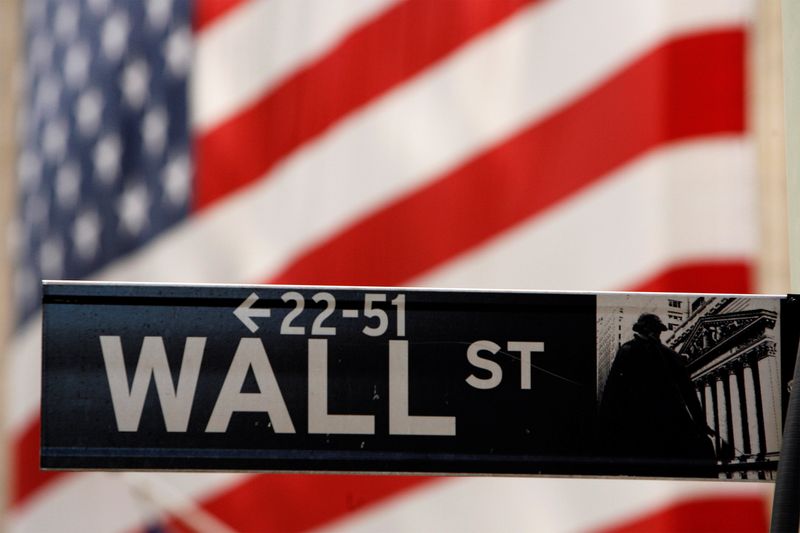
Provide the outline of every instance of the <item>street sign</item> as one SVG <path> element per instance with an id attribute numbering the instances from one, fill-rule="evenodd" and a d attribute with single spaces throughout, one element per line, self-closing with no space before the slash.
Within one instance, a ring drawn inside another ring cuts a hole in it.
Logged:
<path id="1" fill-rule="evenodd" d="M 44 286 L 41 466 L 64 469 L 127 469 L 602 475 L 774 479 L 781 440 L 781 424 L 797 343 L 798 304 L 793 297 L 678 294 L 494 292 L 377 288 L 256 286 L 179 286 L 53 282 Z"/>

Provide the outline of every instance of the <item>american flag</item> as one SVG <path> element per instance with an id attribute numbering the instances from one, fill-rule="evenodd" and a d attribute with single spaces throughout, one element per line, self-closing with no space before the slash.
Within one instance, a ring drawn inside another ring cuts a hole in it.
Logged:
<path id="1" fill-rule="evenodd" d="M 21 105 L 18 212 L 12 230 L 17 266 L 14 282 L 17 322 L 9 353 L 7 399 L 13 470 L 8 531 L 595 531 L 764 531 L 770 486 L 754 484 L 608 480 L 213 474 L 55 473 L 38 470 L 41 278 L 143 281 L 379 285 L 551 289 L 750 292 L 758 248 L 755 155 L 747 120 L 747 53 L 754 10 L 753 0 L 612 0 L 142 0 L 30 0 L 24 3 L 24 99 Z"/>

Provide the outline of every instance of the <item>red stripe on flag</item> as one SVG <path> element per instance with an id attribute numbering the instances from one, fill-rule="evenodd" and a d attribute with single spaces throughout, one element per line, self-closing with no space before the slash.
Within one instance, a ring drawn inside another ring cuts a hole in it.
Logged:
<path id="1" fill-rule="evenodd" d="M 687 292 L 710 293 L 746 294 L 753 292 L 753 273 L 750 263 L 743 261 L 739 262 L 725 261 L 706 261 L 704 262 L 694 262 L 675 266 L 639 284 L 632 290 L 643 292 Z"/>
<path id="2" fill-rule="evenodd" d="M 693 532 L 716 533 L 756 533 L 768 531 L 768 504 L 762 497 L 709 497 L 681 502 L 661 510 L 619 525 L 599 530 L 595 533 L 636 533 L 641 532 L 656 533 Z"/>
<path id="3" fill-rule="evenodd" d="M 199 31 L 204 29 L 215 21 L 229 12 L 234 8 L 250 0 L 200 0 L 194 3 L 194 14 L 193 18 L 195 30 Z"/>
<path id="4" fill-rule="evenodd" d="M 197 139 L 196 208 L 200 209 L 231 192 L 259 178 L 278 161 L 349 113 L 429 66 L 481 32 L 504 19 L 532 0 L 509 0 L 485 2 L 432 2 L 428 0 L 413 0 L 400 4 L 354 32 L 324 57 L 298 72 L 254 104 L 219 126 L 201 134 Z"/>
<path id="5" fill-rule="evenodd" d="M 65 473 L 58 471 L 44 471 L 39 468 L 40 460 L 39 454 L 40 446 L 40 437 L 41 429 L 40 420 L 37 416 L 29 425 L 16 439 L 13 446 L 14 456 L 11 468 L 10 504 L 15 507 L 21 505 L 24 501 L 41 487 Z"/>
<path id="6" fill-rule="evenodd" d="M 744 126 L 744 33 L 739 28 L 677 39 L 648 54 L 576 102 L 463 165 L 428 186 L 379 210 L 302 255 L 271 280 L 276 283 L 325 284 L 394 285 L 415 277 L 565 199 L 617 167 L 652 148 L 674 140 L 711 134 L 743 132 Z"/>
<path id="7" fill-rule="evenodd" d="M 303 531 L 324 524 L 403 491 L 430 482 L 430 478 L 411 476 L 300 475 L 293 474 L 274 474 L 249 477 L 247 481 L 202 504 L 203 508 L 217 517 L 236 531 L 257 531 L 262 533 Z M 167 527 L 168 531 L 195 533 L 175 517 Z"/>

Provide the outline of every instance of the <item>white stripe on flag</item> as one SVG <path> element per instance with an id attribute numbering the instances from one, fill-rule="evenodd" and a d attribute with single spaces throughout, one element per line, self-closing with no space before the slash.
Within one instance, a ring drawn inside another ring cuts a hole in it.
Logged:
<path id="1" fill-rule="evenodd" d="M 288 75 L 322 54 L 348 32 L 395 4 L 399 0 L 271 0 L 260 0 L 247 3 L 200 34 L 197 39 L 196 66 L 192 83 L 195 125 L 200 131 L 212 127 L 244 107 Z M 530 34 L 531 38 L 548 44 L 547 48 L 529 48 L 521 58 L 528 61 L 543 57 L 541 50 L 551 51 L 550 60 L 562 67 L 580 64 L 580 70 L 593 67 L 591 54 L 597 47 L 625 51 L 629 56 L 637 54 L 666 34 L 686 32 L 711 26 L 740 25 L 750 17 L 752 6 L 726 0 L 710 0 L 672 3 L 667 6 L 661 0 L 617 0 L 613 2 L 586 2 L 579 0 L 565 0 L 532 7 L 546 19 L 545 35 L 541 33 L 543 24 Z M 547 82 L 548 77 L 532 64 L 521 70 L 540 74 L 537 80 Z M 550 41 L 555 34 L 562 34 L 558 41 Z"/>
<path id="2" fill-rule="evenodd" d="M 202 130 L 213 126 L 235 113 L 295 71 L 327 51 L 354 28 L 396 4 L 398 0 L 257 0 L 248 2 L 200 33 L 196 42 L 195 67 L 192 72 L 191 87 L 194 126 Z"/>
<path id="3" fill-rule="evenodd" d="M 7 347 L 8 358 L 6 386 L 3 391 L 4 396 L 3 400 L 6 410 L 4 421 L 7 432 L 11 437 L 11 443 L 38 415 L 41 391 L 41 348 L 42 324 L 41 313 L 37 313 L 34 317 L 30 318 L 17 332 Z"/>
<path id="4" fill-rule="evenodd" d="M 414 531 L 504 532 L 519 531 L 545 531 L 553 533 L 574 533 L 594 530 L 655 511 L 671 501 L 685 501 L 703 496 L 720 497 L 767 497 L 771 487 L 749 483 L 728 483 L 673 481 L 547 478 L 526 479 L 486 477 L 450 479 L 410 491 L 319 529 L 315 533 L 365 533 L 375 531 L 386 533 Z"/>
<path id="5" fill-rule="evenodd" d="M 758 253 L 758 234 L 751 221 L 756 219 L 753 149 L 749 140 L 737 136 L 709 138 L 662 147 L 615 171 L 547 212 L 496 237 L 492 241 L 449 262 L 434 271 L 413 280 L 414 285 L 545 290 L 617 290 L 636 285 L 667 266 L 693 260 L 748 260 Z"/>
<path id="6" fill-rule="evenodd" d="M 56 523 L 59 533 L 82 533 L 88 531 L 106 532 L 110 533 L 130 531 L 152 524 L 163 518 L 164 511 L 179 517 L 192 512 L 190 501 L 199 502 L 224 492 L 242 481 L 248 475 L 237 473 L 197 473 L 193 474 L 80 472 L 59 478 L 56 482 L 43 489 L 24 505 L 10 513 L 8 524 L 10 530 L 20 533 L 26 532 L 35 533 L 50 531 Z"/>

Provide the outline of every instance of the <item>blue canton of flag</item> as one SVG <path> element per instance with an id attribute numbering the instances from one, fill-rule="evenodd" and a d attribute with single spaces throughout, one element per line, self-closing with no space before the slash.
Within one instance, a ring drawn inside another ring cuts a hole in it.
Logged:
<path id="1" fill-rule="evenodd" d="M 22 122 L 23 150 L 19 160 L 19 213 L 13 236 L 18 260 L 15 285 L 18 321 L 23 321 L 39 307 L 41 278 L 81 279 L 138 247 L 187 215 L 191 196 L 190 132 L 188 123 L 187 80 L 192 54 L 191 11 L 187 0 L 149 0 L 141 3 L 118 0 L 39 0 L 25 3 L 26 28 L 25 53 L 27 57 Z"/>

